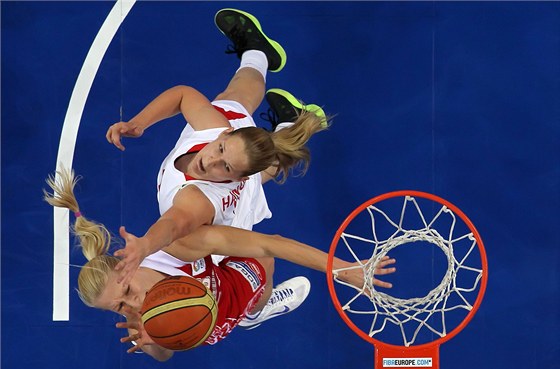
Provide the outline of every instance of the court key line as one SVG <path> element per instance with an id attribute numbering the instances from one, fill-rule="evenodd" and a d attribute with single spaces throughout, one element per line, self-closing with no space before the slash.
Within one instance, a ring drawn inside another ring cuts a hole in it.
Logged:
<path id="1" fill-rule="evenodd" d="M 137 0 L 118 0 L 111 10 L 95 38 L 84 61 L 72 93 L 64 121 L 61 134 L 57 158 L 56 170 L 59 171 L 63 168 L 72 168 L 73 159 L 78 130 L 87 98 L 102 60 L 117 31 Z M 70 240 L 69 233 L 69 213 L 68 209 L 53 207 L 54 244 L 53 275 L 53 321 L 69 321 L 69 244 Z M 55 180 L 60 180 L 57 173 Z"/>

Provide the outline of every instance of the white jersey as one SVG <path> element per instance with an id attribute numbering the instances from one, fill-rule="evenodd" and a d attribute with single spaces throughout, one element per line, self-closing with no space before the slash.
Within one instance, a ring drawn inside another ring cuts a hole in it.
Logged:
<path id="1" fill-rule="evenodd" d="M 211 182 L 194 178 L 178 170 L 174 164 L 177 159 L 184 154 L 197 152 L 210 142 L 214 141 L 225 128 L 218 128 L 196 131 L 191 126 L 187 124 L 174 148 L 162 163 L 157 180 L 157 192 L 160 214 L 164 213 L 172 206 L 174 198 L 178 191 L 190 185 L 195 185 L 210 200 L 215 210 L 213 224 L 222 225 L 228 225 L 240 228 L 251 230 L 253 225 L 271 216 L 262 186 L 260 173 L 250 176 L 247 180 L 240 182 Z M 254 121 L 241 104 L 233 101 L 215 101 L 211 104 L 226 117 L 234 129 L 255 125 Z"/>

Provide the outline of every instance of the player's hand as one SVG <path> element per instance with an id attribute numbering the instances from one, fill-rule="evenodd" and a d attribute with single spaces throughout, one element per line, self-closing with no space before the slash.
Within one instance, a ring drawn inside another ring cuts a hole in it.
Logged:
<path id="1" fill-rule="evenodd" d="M 384 275 L 394 273 L 397 269 L 394 267 L 387 267 L 396 263 L 396 260 L 385 255 L 377 265 L 374 272 L 374 275 Z M 383 282 L 375 278 L 374 277 L 373 284 L 380 287 L 388 288 L 392 288 L 392 284 L 387 282 Z"/>
<path id="2" fill-rule="evenodd" d="M 115 146 L 124 152 L 125 148 L 121 142 L 121 137 L 128 137 L 137 138 L 143 135 L 144 129 L 135 123 L 121 121 L 110 126 L 106 134 L 107 141 Z"/>
<path id="3" fill-rule="evenodd" d="M 142 322 L 140 313 L 125 305 L 122 312 L 125 316 L 127 320 L 126 322 L 120 322 L 116 324 L 117 328 L 129 329 L 129 335 L 120 339 L 121 344 L 129 342 L 133 344 L 133 346 L 127 350 L 127 353 L 133 353 L 137 351 L 141 351 L 145 346 L 152 345 L 157 345 L 146 332 Z"/>
<path id="4" fill-rule="evenodd" d="M 350 264 L 350 267 L 338 272 L 338 279 L 339 279 L 356 287 L 357 289 L 362 290 L 364 287 L 365 282 L 364 277 L 364 267 L 369 261 L 366 260 Z M 388 267 L 396 262 L 396 260 L 386 256 L 381 259 L 376 268 L 373 275 L 384 275 L 394 273 L 397 269 L 394 267 Z M 373 284 L 380 287 L 391 288 L 393 284 L 373 278 Z"/>
<path id="5" fill-rule="evenodd" d="M 352 285 L 357 289 L 360 290 L 364 287 L 364 273 L 362 268 L 359 263 L 355 263 L 354 266 L 349 269 L 338 271 L 336 275 L 339 280 L 343 281 Z"/>
<path id="6" fill-rule="evenodd" d="M 119 263 L 115 266 L 115 271 L 119 273 L 119 277 L 117 279 L 117 283 L 121 283 L 128 284 L 139 267 L 144 258 L 149 255 L 147 242 L 145 238 L 139 238 L 130 233 L 126 232 L 125 226 L 121 226 L 119 230 L 120 235 L 126 242 L 125 248 L 119 250 L 114 253 L 115 256 L 121 259 Z"/>

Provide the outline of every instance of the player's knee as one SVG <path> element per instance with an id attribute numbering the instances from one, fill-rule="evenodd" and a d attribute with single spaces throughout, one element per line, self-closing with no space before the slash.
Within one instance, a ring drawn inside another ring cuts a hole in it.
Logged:
<path id="1" fill-rule="evenodd" d="M 267 280 L 271 278 L 274 272 L 274 269 L 275 261 L 273 257 L 265 257 L 263 258 L 259 258 L 258 260 L 265 270 L 267 276 Z"/>
<path id="2" fill-rule="evenodd" d="M 234 91 L 230 91 L 226 90 L 218 95 L 215 100 L 222 100 L 233 101 L 237 102 L 243 106 L 248 112 L 252 114 L 255 110 L 257 108 L 252 105 L 254 105 L 251 100 L 243 96 L 244 95 Z"/>

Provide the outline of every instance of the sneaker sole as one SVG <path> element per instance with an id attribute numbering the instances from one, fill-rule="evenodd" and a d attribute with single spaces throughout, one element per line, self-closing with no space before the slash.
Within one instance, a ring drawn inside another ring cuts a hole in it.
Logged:
<path id="1" fill-rule="evenodd" d="M 245 330 L 251 330 L 257 328 L 265 322 L 271 319 L 294 311 L 300 307 L 307 298 L 309 294 L 311 289 L 311 283 L 307 278 L 300 276 L 291 279 L 289 280 L 293 281 L 297 280 L 299 284 L 305 285 L 304 294 L 301 300 L 300 304 L 293 308 L 281 313 L 277 313 L 265 320 L 260 322 L 253 325 L 249 325 L 243 326 L 240 324 L 237 326 Z M 275 287 L 281 286 L 282 284 L 279 285 Z"/>
<path id="2" fill-rule="evenodd" d="M 303 105 L 297 98 L 287 91 L 277 88 L 273 88 L 266 91 L 266 96 L 270 93 L 279 95 L 285 98 L 291 105 L 300 110 L 303 110 L 311 112 L 321 119 L 321 126 L 326 129 L 328 125 L 327 122 L 326 115 L 324 111 L 319 105 L 313 104 Z"/>
<path id="3" fill-rule="evenodd" d="M 258 323 L 258 324 L 251 326 L 246 327 L 240 326 L 238 326 L 242 329 L 247 330 L 251 330 L 256 328 L 260 326 L 263 323 Z"/>
<path id="4" fill-rule="evenodd" d="M 249 13 L 237 9 L 229 8 L 225 8 L 218 11 L 215 16 L 214 20 L 215 24 L 222 34 L 228 37 L 218 24 L 217 19 L 218 14 L 222 12 L 228 11 L 241 14 L 251 20 L 255 25 L 261 34 L 268 42 L 280 56 L 280 66 L 274 69 L 268 69 L 272 72 L 278 72 L 282 70 L 285 65 L 287 60 L 287 56 L 285 51 L 281 45 L 277 42 L 271 39 L 262 31 L 262 27 L 259 21 L 254 16 Z"/>
<path id="5" fill-rule="evenodd" d="M 294 310 L 285 307 L 287 310 L 280 312 L 275 313 L 270 315 L 266 320 L 269 320 L 275 317 L 283 315 L 289 313 Z M 239 327 L 245 330 L 250 330 L 258 327 L 264 322 L 260 322 L 253 325 L 246 325 L 238 324 Z M 304 300 L 306 299 L 308 294 L 309 294 L 309 290 L 306 290 L 306 294 Z M 244 318 L 247 319 L 249 318 Z"/>

